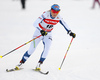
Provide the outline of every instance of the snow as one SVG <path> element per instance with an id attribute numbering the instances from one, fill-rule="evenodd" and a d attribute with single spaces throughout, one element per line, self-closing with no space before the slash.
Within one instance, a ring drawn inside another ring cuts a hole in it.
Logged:
<path id="1" fill-rule="evenodd" d="M 61 70 L 57 70 L 60 66 L 69 44 L 71 40 L 71 38 L 66 32 L 64 28 L 59 24 L 56 25 L 53 31 L 53 39 L 49 54 L 47 58 L 42 66 L 42 70 L 47 71 L 48 69 L 50 73 L 47 75 L 43 75 L 36 72 L 32 71 L 33 68 L 35 68 L 40 57 L 41 53 L 43 49 L 43 45 L 41 41 L 36 50 L 33 54 L 23 66 L 24 68 L 23 70 L 14 72 L 8 73 L 4 70 L 11 68 L 15 67 L 15 66 L 20 60 L 25 51 L 29 49 L 30 44 L 27 44 L 27 45 L 4 57 L 0 59 L 0 80 L 100 80 L 100 46 L 99 48 L 100 42 L 100 9 L 98 5 L 97 4 L 95 9 L 91 9 L 93 2 L 92 0 L 27 0 L 26 5 L 26 9 L 24 10 L 21 9 L 21 5 L 19 0 L 0 0 L 0 55 L 3 55 L 31 39 L 35 29 L 33 26 L 33 22 L 37 19 L 37 17 L 41 15 L 43 11 L 49 10 L 51 5 L 55 3 L 59 4 L 61 6 L 61 10 L 60 14 L 67 23 L 71 29 L 71 30 L 77 34 L 76 38 L 74 39 L 72 43 Z"/>

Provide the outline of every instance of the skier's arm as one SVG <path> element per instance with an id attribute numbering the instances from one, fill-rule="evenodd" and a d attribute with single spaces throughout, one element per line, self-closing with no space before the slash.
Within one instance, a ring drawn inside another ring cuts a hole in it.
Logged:
<path id="1" fill-rule="evenodd" d="M 42 14 L 41 16 L 37 18 L 35 22 L 34 21 L 33 26 L 40 30 L 41 30 L 39 27 L 39 23 L 44 19 Z"/>
<path id="2" fill-rule="evenodd" d="M 63 22 L 65 21 L 61 18 L 59 22 L 60 22 L 60 24 L 64 27 L 68 34 L 74 38 L 76 37 L 76 34 L 71 31 L 71 30 L 66 23 L 67 22 Z"/>
<path id="3" fill-rule="evenodd" d="M 61 18 L 59 22 L 60 22 L 60 23 L 65 29 L 68 33 L 71 31 L 71 30 L 63 19 Z"/>
<path id="4" fill-rule="evenodd" d="M 33 26 L 37 28 L 40 32 L 42 36 L 46 36 L 47 34 L 47 32 L 43 30 L 39 27 L 39 23 L 44 19 L 44 16 L 42 15 L 39 17 L 38 18 L 34 23 Z"/>

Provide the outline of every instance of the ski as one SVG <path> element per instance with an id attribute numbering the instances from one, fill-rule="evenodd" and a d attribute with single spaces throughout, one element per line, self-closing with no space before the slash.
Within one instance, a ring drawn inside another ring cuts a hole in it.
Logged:
<path id="1" fill-rule="evenodd" d="M 18 68 L 17 67 L 10 69 L 6 69 L 6 73 L 7 72 L 17 71 L 22 69 L 24 68 Z"/>
<path id="2" fill-rule="evenodd" d="M 44 72 L 40 70 L 34 69 L 33 70 L 42 74 L 47 75 L 49 72 L 50 71 Z"/>
<path id="3" fill-rule="evenodd" d="M 16 67 L 11 69 L 6 69 L 6 72 L 11 72 L 21 70 L 24 68 L 18 68 Z M 42 74 L 47 75 L 49 72 L 50 71 L 44 72 L 40 70 L 34 69 L 33 70 Z"/>

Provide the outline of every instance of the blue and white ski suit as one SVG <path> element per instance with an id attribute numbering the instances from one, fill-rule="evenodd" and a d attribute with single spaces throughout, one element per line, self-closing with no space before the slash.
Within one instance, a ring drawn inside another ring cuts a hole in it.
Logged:
<path id="1" fill-rule="evenodd" d="M 54 25 L 55 25 L 59 22 L 65 29 L 67 32 L 72 31 L 70 29 L 64 21 L 60 16 L 59 13 L 54 19 L 51 15 L 51 12 L 49 11 L 44 12 L 39 18 L 38 16 L 38 19 L 33 23 L 35 24 L 33 24 L 36 29 L 35 34 L 34 32 L 33 38 L 37 37 L 37 36 L 41 35 L 40 30 L 43 30 L 49 33 L 45 36 L 42 36 L 36 39 L 35 42 L 35 46 L 34 48 L 34 44 L 32 41 L 30 47 L 28 51 L 25 51 L 27 52 L 23 55 L 22 60 L 25 62 L 35 50 L 39 42 L 42 40 L 44 45 L 44 49 L 42 53 L 39 61 L 42 62 L 45 60 L 48 54 L 49 50 L 52 40 L 52 31 L 54 27 Z"/>

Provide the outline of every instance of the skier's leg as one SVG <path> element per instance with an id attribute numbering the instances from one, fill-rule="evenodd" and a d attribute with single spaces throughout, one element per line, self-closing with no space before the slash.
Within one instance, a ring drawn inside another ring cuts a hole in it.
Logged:
<path id="1" fill-rule="evenodd" d="M 35 39 L 37 40 L 32 41 L 30 46 L 29 50 L 25 52 L 19 64 L 22 64 L 26 62 L 27 60 L 35 50 L 38 44 L 41 40 L 43 37 L 41 36 L 42 37 Z M 41 35 L 40 31 L 36 29 L 35 34 L 34 32 L 33 38 L 37 37 L 37 36 Z"/>
<path id="2" fill-rule="evenodd" d="M 96 7 L 95 6 L 95 0 L 93 1 L 93 5 L 92 8 Z"/>
<path id="3" fill-rule="evenodd" d="M 100 8 L 100 1 L 98 0 L 98 4 Z"/>
<path id="4" fill-rule="evenodd" d="M 21 0 L 21 4 L 23 9 L 25 9 L 25 0 Z"/>
<path id="5" fill-rule="evenodd" d="M 32 41 L 29 49 L 27 50 L 29 51 L 26 51 L 22 58 L 22 61 L 25 62 L 35 50 L 39 42 L 41 41 L 42 37 L 42 35 L 41 37 L 36 39 L 37 40 Z M 37 28 L 33 36 L 33 38 L 37 37 L 37 36 L 41 35 L 40 32 Z"/>
<path id="6" fill-rule="evenodd" d="M 43 63 L 47 56 L 51 45 L 52 39 L 52 37 L 50 36 L 44 36 L 43 43 L 44 45 L 44 49 L 42 53 L 39 61 L 36 68 L 40 69 L 40 65 Z"/>

